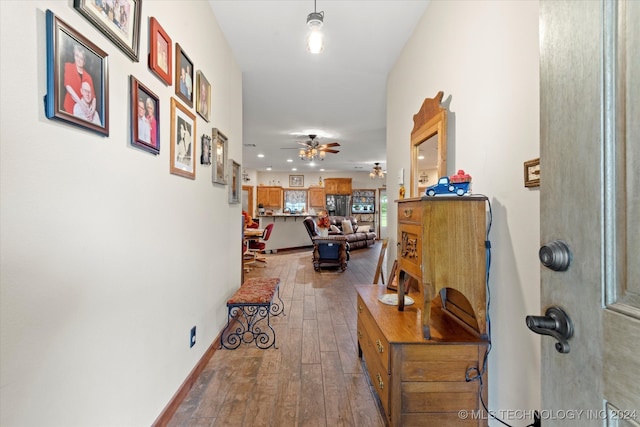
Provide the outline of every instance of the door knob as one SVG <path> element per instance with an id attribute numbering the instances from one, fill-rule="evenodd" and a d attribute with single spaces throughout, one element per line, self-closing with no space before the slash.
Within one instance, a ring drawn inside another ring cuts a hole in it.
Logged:
<path id="1" fill-rule="evenodd" d="M 573 335 L 573 325 L 571 320 L 567 314 L 558 306 L 551 306 L 546 311 L 545 316 L 536 316 L 530 315 L 526 316 L 526 324 L 529 329 L 538 334 L 551 336 L 558 341 L 555 345 L 556 350 L 561 353 L 567 353 L 571 350 L 568 341 Z"/>
<path id="2" fill-rule="evenodd" d="M 571 253 L 567 244 L 562 241 L 556 240 L 542 246 L 539 251 L 539 259 L 544 266 L 555 271 L 566 271 L 570 265 Z"/>

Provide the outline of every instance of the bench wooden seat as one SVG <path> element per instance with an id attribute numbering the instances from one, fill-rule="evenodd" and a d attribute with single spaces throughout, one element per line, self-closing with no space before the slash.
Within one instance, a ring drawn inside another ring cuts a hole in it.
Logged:
<path id="1" fill-rule="evenodd" d="M 276 316 L 284 312 L 284 305 L 279 295 L 280 278 L 250 278 L 237 290 L 227 302 L 228 312 L 228 322 L 221 335 L 221 347 L 229 349 L 237 349 L 241 343 L 248 343 L 255 342 L 256 346 L 262 349 L 275 347 L 275 331 L 270 325 L 270 315 Z M 278 297 L 274 303 L 274 296 Z"/>

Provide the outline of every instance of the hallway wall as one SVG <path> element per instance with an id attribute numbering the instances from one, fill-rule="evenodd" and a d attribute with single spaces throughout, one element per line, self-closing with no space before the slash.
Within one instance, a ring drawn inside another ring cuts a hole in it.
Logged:
<path id="1" fill-rule="evenodd" d="M 197 164 L 195 181 L 169 174 L 170 140 L 170 98 L 175 97 L 174 86 L 167 87 L 147 68 L 149 17 L 154 15 L 174 42 L 179 42 L 198 70 L 202 70 L 212 86 L 212 120 L 209 124 L 197 115 L 196 140 L 216 126 L 229 137 L 229 159 L 242 160 L 242 79 L 240 70 L 206 1 L 143 1 L 139 62 L 133 62 L 72 7 L 73 1 L 0 1 L 0 93 L 0 183 L 1 229 L 0 238 L 1 324 L 0 426 L 138 426 L 152 424 L 227 321 L 225 301 L 240 281 L 241 204 L 228 205 L 228 187 L 211 184 L 211 168 Z M 49 9 L 108 54 L 110 134 L 106 137 L 44 117 L 43 101 L 46 89 L 45 11 Z M 160 98 L 161 151 L 157 157 L 130 146 L 129 75 L 133 75 Z M 189 331 L 196 325 L 196 346 L 189 348 Z"/>
<path id="2" fill-rule="evenodd" d="M 499 415 L 508 410 L 540 410 L 540 338 L 526 329 L 524 315 L 540 313 L 540 275 L 537 254 L 539 246 L 539 190 L 524 188 L 523 162 L 539 157 L 539 54 L 538 1 L 480 1 L 432 1 L 390 74 L 387 86 L 387 166 L 389 177 L 396 177 L 403 167 L 408 191 L 410 163 L 410 134 L 413 127 L 413 115 L 417 113 L 425 98 L 432 98 L 440 91 L 444 92 L 443 103 L 449 108 L 447 164 L 449 176 L 462 168 L 473 177 L 473 192 L 486 195 L 492 204 L 493 222 L 490 237 L 492 248 L 492 262 L 490 272 L 491 304 L 490 308 L 493 348 L 489 361 L 489 407 Z M 390 202 L 389 215 L 389 262 L 396 258 L 397 211 Z M 387 181 L 390 200 L 397 200 L 399 187 L 395 179 Z M 524 425 L 522 421 L 506 419 L 509 424 Z"/>

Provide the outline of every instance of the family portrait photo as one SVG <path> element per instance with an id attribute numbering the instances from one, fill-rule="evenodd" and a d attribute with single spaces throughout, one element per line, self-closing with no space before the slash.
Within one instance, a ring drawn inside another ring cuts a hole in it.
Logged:
<path id="1" fill-rule="evenodd" d="M 46 117 L 59 119 L 108 135 L 108 95 L 107 54 L 55 16 L 51 11 L 47 11 L 47 52 L 48 50 L 46 113 Z"/>
<path id="2" fill-rule="evenodd" d="M 194 96 L 193 92 L 194 86 L 193 84 L 194 80 L 194 76 L 193 63 L 182 49 L 180 45 L 176 42 L 176 60 L 175 71 L 176 75 L 175 92 L 178 97 L 186 103 L 189 107 L 193 107 L 193 102 Z"/>
<path id="3" fill-rule="evenodd" d="M 134 77 L 130 75 L 131 104 L 132 144 L 137 147 L 154 154 L 159 154 L 160 149 L 159 124 L 159 101 L 158 97 Z"/>
<path id="4" fill-rule="evenodd" d="M 134 61 L 138 62 L 141 6 L 141 0 L 74 0 L 74 7 L 88 20 L 95 26 L 128 56 Z"/>

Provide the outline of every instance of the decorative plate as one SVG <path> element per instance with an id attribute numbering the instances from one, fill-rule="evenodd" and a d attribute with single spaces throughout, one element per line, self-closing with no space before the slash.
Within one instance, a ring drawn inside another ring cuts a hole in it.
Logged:
<path id="1" fill-rule="evenodd" d="M 398 294 L 396 293 L 388 293 L 390 294 L 385 294 L 378 297 L 379 301 L 385 304 L 390 305 L 398 305 Z M 414 304 L 414 300 L 410 297 L 405 295 L 404 303 L 405 305 L 406 306 Z"/>

